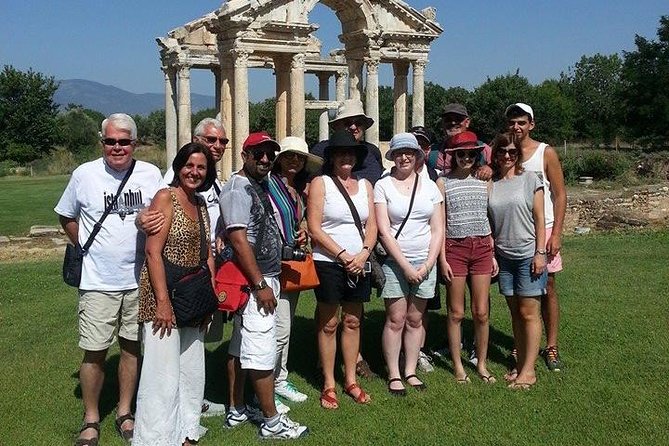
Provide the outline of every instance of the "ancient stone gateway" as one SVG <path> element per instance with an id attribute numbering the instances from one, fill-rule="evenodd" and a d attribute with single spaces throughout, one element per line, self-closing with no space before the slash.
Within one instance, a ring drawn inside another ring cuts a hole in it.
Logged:
<path id="1" fill-rule="evenodd" d="M 171 163 L 177 148 L 191 140 L 190 69 L 211 69 L 215 78 L 216 103 L 232 144 L 222 160 L 221 172 L 223 179 L 241 167 L 241 146 L 249 131 L 249 99 L 248 68 L 273 68 L 276 80 L 276 139 L 290 135 L 305 137 L 305 108 L 321 109 L 320 136 L 327 139 L 327 110 L 334 108 L 345 98 L 361 98 L 365 104 L 366 113 L 376 121 L 367 131 L 365 139 L 377 145 L 379 140 L 378 70 L 381 63 L 392 63 L 394 75 L 394 132 L 406 131 L 407 125 L 408 68 L 412 67 L 413 85 L 412 125 L 424 125 L 424 74 L 431 42 L 444 31 L 435 20 L 436 12 L 432 7 L 419 12 L 401 0 L 320 0 L 322 4 L 333 10 L 341 24 L 342 32 L 338 38 L 344 47 L 325 57 L 321 55 L 321 43 L 313 34 L 319 26 L 309 22 L 309 14 L 319 0 L 228 0 L 217 10 L 168 33 L 167 37 L 158 38 L 162 67 L 165 74 L 167 163 Z M 319 100 L 305 102 L 305 74 L 315 74 L 319 81 Z M 335 81 L 336 99 L 329 98 L 329 82 L 332 77 Z"/>

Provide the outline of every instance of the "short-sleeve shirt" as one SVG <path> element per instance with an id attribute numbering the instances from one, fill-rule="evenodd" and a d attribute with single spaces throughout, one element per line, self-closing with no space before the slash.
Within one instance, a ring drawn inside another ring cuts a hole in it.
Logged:
<path id="1" fill-rule="evenodd" d="M 525 259 L 533 257 L 536 247 L 536 237 L 533 214 L 534 195 L 537 190 L 543 188 L 543 182 L 535 172 L 525 171 L 509 179 L 500 179 L 493 182 L 488 204 L 488 208 L 491 219 L 496 251 L 504 257 L 512 259 Z"/>
<path id="2" fill-rule="evenodd" d="M 258 267 L 264 276 L 276 276 L 280 274 L 281 266 L 281 249 L 282 243 L 278 227 L 271 215 L 271 204 L 267 203 L 270 209 L 265 209 L 263 202 L 247 177 L 235 173 L 222 188 L 220 196 L 220 205 L 222 229 L 224 238 L 227 232 L 234 229 L 245 228 L 249 243 L 254 247 Z M 257 240 L 260 240 L 260 244 L 256 244 Z M 266 179 L 263 184 L 266 188 Z"/>
<path id="3" fill-rule="evenodd" d="M 154 165 L 138 160 L 133 171 L 111 211 L 103 223 L 88 252 L 83 259 L 80 290 L 113 291 L 129 290 L 138 287 L 139 273 L 144 260 L 144 246 L 145 238 L 135 225 L 135 220 L 139 211 L 148 206 L 157 191 L 166 187 L 159 169 Z M 108 203 L 112 202 L 120 184 L 127 171 L 118 172 L 108 166 L 102 158 L 81 165 L 74 171 L 64 192 L 54 210 L 58 215 L 79 220 L 78 242 L 81 246 L 85 244 L 96 223 L 102 215 Z"/>
<path id="4" fill-rule="evenodd" d="M 430 220 L 435 210 L 435 205 L 444 201 L 436 183 L 419 174 L 419 182 L 414 202 L 408 219 L 397 240 L 403 255 L 409 261 L 424 261 L 428 256 L 431 237 Z M 387 176 L 380 179 L 374 187 L 374 203 L 386 203 L 390 225 L 391 234 L 394 236 L 408 213 L 411 196 L 400 193 L 397 189 L 391 176 Z"/>

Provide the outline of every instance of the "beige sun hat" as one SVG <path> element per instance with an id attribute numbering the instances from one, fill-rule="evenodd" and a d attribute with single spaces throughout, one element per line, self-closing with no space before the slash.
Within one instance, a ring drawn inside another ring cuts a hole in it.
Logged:
<path id="1" fill-rule="evenodd" d="M 344 119 L 357 117 L 364 120 L 366 130 L 374 124 L 374 120 L 366 115 L 365 114 L 362 102 L 358 99 L 347 99 L 342 102 L 338 108 L 335 118 L 328 123 L 331 125 L 336 122 Z"/>
<path id="2" fill-rule="evenodd" d="M 289 136 L 281 140 L 279 144 L 281 148 L 280 152 L 277 155 L 277 159 L 287 153 L 297 153 L 306 157 L 305 167 L 304 169 L 310 174 L 317 174 L 323 164 L 323 159 L 316 155 L 309 153 L 308 146 L 306 142 L 301 138 L 293 136 Z"/>

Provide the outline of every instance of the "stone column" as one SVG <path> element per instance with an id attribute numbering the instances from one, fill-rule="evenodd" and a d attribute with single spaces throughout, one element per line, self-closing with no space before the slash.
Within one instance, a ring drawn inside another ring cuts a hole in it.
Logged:
<path id="1" fill-rule="evenodd" d="M 177 119 L 176 74 L 176 70 L 171 67 L 163 67 L 165 82 L 165 108 L 166 150 L 166 165 L 170 166 L 177 152 L 177 127 L 178 123 Z"/>
<path id="2" fill-rule="evenodd" d="M 290 81 L 290 135 L 305 138 L 305 81 L 304 77 L 305 61 L 305 54 L 300 53 L 294 55 L 291 62 Z"/>
<path id="3" fill-rule="evenodd" d="M 236 171 L 242 168 L 241 150 L 243 143 L 249 132 L 249 104 L 248 81 L 248 60 L 250 52 L 242 50 L 230 50 L 234 59 L 234 75 L 233 130 L 233 140 L 232 169 Z"/>
<path id="4" fill-rule="evenodd" d="M 277 56 L 274 60 L 276 84 L 276 103 L 275 116 L 276 140 L 280 141 L 287 136 L 289 132 L 288 125 L 289 105 L 288 100 L 290 85 L 290 75 L 289 66 L 285 57 Z"/>
<path id="5" fill-rule="evenodd" d="M 427 60 L 418 60 L 413 62 L 413 96 L 412 119 L 412 126 L 424 125 L 424 73 L 427 62 Z"/>
<path id="6" fill-rule="evenodd" d="M 348 73 L 346 70 L 342 70 L 335 73 L 336 85 L 336 101 L 343 102 L 346 98 L 346 86 L 348 77 Z"/>
<path id="7" fill-rule="evenodd" d="M 330 73 L 322 72 L 317 74 L 319 81 L 319 100 L 325 101 L 329 101 L 329 85 Z M 321 113 L 319 117 L 319 141 L 321 141 L 329 138 L 329 125 L 328 110 L 326 107 Z"/>
<path id="8" fill-rule="evenodd" d="M 232 128 L 233 130 L 232 100 L 233 68 L 232 61 L 227 57 L 225 61 L 221 60 L 221 79 L 220 92 L 221 101 L 219 111 L 221 115 L 221 121 L 226 130 L 226 134 L 229 139 L 233 139 Z M 229 144 L 221 159 L 220 163 L 221 179 L 226 180 L 230 178 L 232 171 L 233 148 Z"/>
<path id="9" fill-rule="evenodd" d="M 366 95 L 365 108 L 366 114 L 374 120 L 374 124 L 366 130 L 365 137 L 366 141 L 379 146 L 379 99 L 378 92 L 379 84 L 378 77 L 379 59 L 373 58 L 367 58 L 365 61 L 367 69 L 366 90 Z"/>
<path id="10" fill-rule="evenodd" d="M 190 67 L 186 66 L 182 66 L 179 70 L 178 75 L 178 146 L 179 148 L 191 141 L 192 137 L 191 132 L 191 116 L 190 79 Z"/>
<path id="11" fill-rule="evenodd" d="M 215 90 L 215 103 L 214 108 L 220 111 L 222 99 L 221 98 L 221 83 L 222 81 L 221 70 L 219 67 L 215 67 L 211 70 L 214 76 Z"/>
<path id="12" fill-rule="evenodd" d="M 407 97 L 408 85 L 407 78 L 409 66 L 408 62 L 401 61 L 393 62 L 394 78 L 394 87 L 393 91 L 394 95 L 394 115 L 393 128 L 394 134 L 400 133 L 406 131 L 407 117 Z"/>
<path id="13" fill-rule="evenodd" d="M 349 73 L 349 99 L 357 99 L 361 100 L 362 96 L 363 87 L 362 82 L 362 72 L 363 64 L 361 60 L 352 59 L 348 61 Z"/>

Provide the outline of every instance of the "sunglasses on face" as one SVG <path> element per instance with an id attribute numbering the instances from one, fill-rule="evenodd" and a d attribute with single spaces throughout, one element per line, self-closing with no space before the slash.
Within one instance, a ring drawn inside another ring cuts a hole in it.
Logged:
<path id="1" fill-rule="evenodd" d="M 346 127 L 350 127 L 354 125 L 357 127 L 363 127 L 364 125 L 364 121 L 360 119 L 347 119 L 343 121 L 343 125 Z"/>
<path id="2" fill-rule="evenodd" d="M 265 148 L 257 148 L 250 151 L 251 156 L 252 156 L 255 161 L 261 161 L 265 155 L 268 159 L 271 163 L 272 162 L 276 159 L 276 154 L 274 150 L 269 150 Z"/>
<path id="3" fill-rule="evenodd" d="M 212 136 L 201 136 L 206 142 L 210 144 L 214 144 L 218 141 L 222 146 L 226 146 L 229 142 L 229 138 L 219 138 Z"/>
<path id="4" fill-rule="evenodd" d="M 458 158 L 476 158 L 478 154 L 478 150 L 457 150 L 454 155 Z"/>
<path id="5" fill-rule="evenodd" d="M 504 148 L 498 148 L 500 149 L 496 149 L 496 155 L 499 157 L 503 157 L 507 154 L 510 158 L 514 158 L 518 156 L 518 149 L 516 148 L 512 148 L 508 149 Z"/>
<path id="6" fill-rule="evenodd" d="M 105 138 L 101 140 L 104 145 L 109 146 L 114 146 L 117 144 L 122 147 L 128 146 L 132 144 L 134 141 L 133 139 L 119 139 L 109 138 Z"/>

